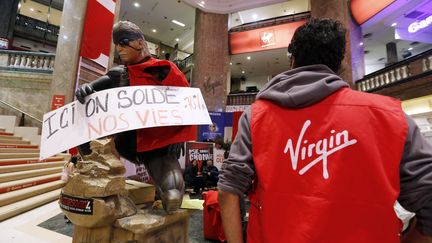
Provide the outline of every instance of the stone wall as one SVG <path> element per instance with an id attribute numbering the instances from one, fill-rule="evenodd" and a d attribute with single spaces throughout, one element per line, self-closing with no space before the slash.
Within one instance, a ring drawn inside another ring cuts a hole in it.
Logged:
<path id="1" fill-rule="evenodd" d="M 6 102 L 15 107 L 41 120 L 42 120 L 43 114 L 50 110 L 50 91 L 52 78 L 52 74 L 47 73 L 25 72 L 0 70 L 0 100 Z M 21 114 L 12 110 L 3 104 L 0 104 L 0 115 L 14 115 L 20 118 Z M 41 124 L 31 119 L 27 118 L 25 121 L 25 126 L 41 126 Z"/>

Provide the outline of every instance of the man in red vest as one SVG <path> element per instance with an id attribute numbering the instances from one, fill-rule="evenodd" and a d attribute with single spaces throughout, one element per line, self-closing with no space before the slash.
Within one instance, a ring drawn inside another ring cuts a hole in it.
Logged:
<path id="1" fill-rule="evenodd" d="M 170 214 L 180 207 L 184 191 L 183 175 L 178 160 L 180 153 L 183 148 L 183 142 L 196 139 L 196 126 L 171 126 L 169 127 L 156 127 L 122 132 L 115 135 L 116 148 L 120 155 L 134 163 L 145 165 L 156 185 L 156 189 L 161 198 L 164 209 Z M 76 96 L 81 103 L 85 103 L 85 97 L 97 91 L 124 86 L 147 85 L 156 85 L 188 87 L 189 84 L 185 77 L 175 64 L 167 60 L 159 60 L 152 57 L 149 51 L 143 34 L 138 26 L 128 21 L 120 21 L 113 26 L 113 41 L 121 62 L 125 65 L 112 68 L 106 75 L 88 84 L 84 84 L 77 89 Z M 90 154 L 90 150 L 88 144 L 79 146 L 81 154 Z"/>
<path id="2" fill-rule="evenodd" d="M 247 235 L 247 242 L 340 243 L 378 243 L 400 242 L 400 225 L 393 207 L 397 201 L 408 210 L 416 213 L 417 227 L 412 233 L 411 242 L 430 242 L 432 233 L 432 146 L 423 138 L 413 120 L 402 111 L 400 102 L 392 98 L 354 91 L 336 74 L 339 70 L 345 53 L 345 30 L 340 22 L 328 19 L 313 19 L 296 30 L 288 50 L 292 55 L 293 69 L 279 74 L 266 84 L 257 95 L 257 101 L 241 116 L 237 135 L 232 145 L 229 156 L 224 162 L 219 177 L 219 199 L 225 234 L 229 243 L 243 243 L 239 205 L 239 196 L 249 192 L 250 211 Z"/>

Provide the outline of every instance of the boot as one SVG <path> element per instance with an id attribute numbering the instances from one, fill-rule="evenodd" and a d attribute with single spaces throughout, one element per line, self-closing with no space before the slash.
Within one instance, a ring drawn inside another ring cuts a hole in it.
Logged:
<path id="1" fill-rule="evenodd" d="M 172 214 L 178 209 L 180 208 L 182 201 L 185 187 L 184 183 L 183 176 L 179 163 L 176 157 L 171 154 L 163 154 L 165 155 L 147 157 L 144 162 L 146 168 L 153 179 L 155 183 L 156 189 L 161 198 L 164 209 L 168 214 Z"/>

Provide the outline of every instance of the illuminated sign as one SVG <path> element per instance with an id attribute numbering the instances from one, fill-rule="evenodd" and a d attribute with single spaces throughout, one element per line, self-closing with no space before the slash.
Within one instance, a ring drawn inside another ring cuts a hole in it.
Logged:
<path id="1" fill-rule="evenodd" d="M 427 27 L 432 24 L 432 15 L 425 19 L 417 22 L 417 21 L 410 24 L 408 28 L 408 32 L 413 33 L 414 33 L 418 31 Z"/>
<path id="2" fill-rule="evenodd" d="M 364 23 L 371 18 L 377 14 L 395 1 L 396 0 L 378 0 L 380 1 L 372 0 L 351 0 L 350 3 L 350 8 L 352 17 L 354 18 L 356 22 L 360 25 Z"/>
<path id="3" fill-rule="evenodd" d="M 252 52 L 261 51 L 280 48 L 286 48 L 289 44 L 296 29 L 300 26 L 307 22 L 305 19 L 300 21 L 267 27 L 244 31 L 230 33 L 230 48 L 231 54 L 236 54 Z"/>

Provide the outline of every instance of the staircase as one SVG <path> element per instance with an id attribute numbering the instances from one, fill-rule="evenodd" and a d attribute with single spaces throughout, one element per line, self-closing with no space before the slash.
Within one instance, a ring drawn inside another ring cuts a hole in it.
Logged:
<path id="1" fill-rule="evenodd" d="M 69 155 L 56 156 L 43 160 L 39 160 L 39 146 L 30 144 L 30 142 L 3 129 L 0 129 L 0 222 L 4 220 L 45 204 L 55 200 L 59 198 L 60 192 L 64 184 L 60 179 L 64 163 L 69 159 Z"/>

